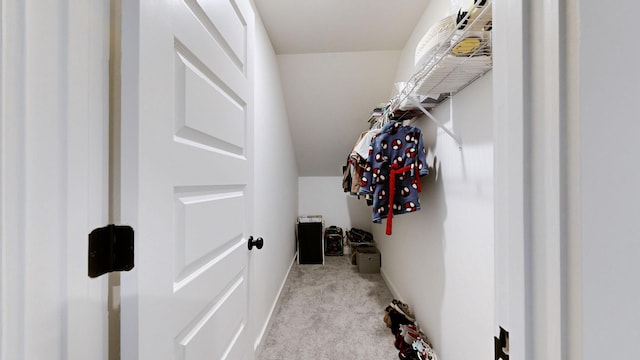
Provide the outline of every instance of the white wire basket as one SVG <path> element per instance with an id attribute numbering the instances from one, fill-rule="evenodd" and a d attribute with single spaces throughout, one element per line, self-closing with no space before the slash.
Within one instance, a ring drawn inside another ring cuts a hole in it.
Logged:
<path id="1" fill-rule="evenodd" d="M 483 75 L 492 68 L 491 43 L 492 13 L 492 0 L 476 0 L 468 11 L 445 17 L 430 28 L 416 48 L 415 57 L 416 70 L 413 76 L 407 81 L 406 85 L 392 101 L 391 109 L 394 110 L 405 104 L 408 97 L 419 95 L 434 99 L 442 99 L 443 94 L 450 95 L 458 92 Z"/>

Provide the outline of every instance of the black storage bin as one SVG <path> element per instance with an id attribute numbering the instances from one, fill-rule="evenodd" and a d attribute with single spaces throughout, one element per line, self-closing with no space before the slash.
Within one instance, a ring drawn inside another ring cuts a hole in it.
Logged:
<path id="1" fill-rule="evenodd" d="M 298 264 L 324 264 L 324 251 L 323 232 L 324 224 L 321 216 L 311 216 L 309 217 L 298 217 L 297 230 Z"/>

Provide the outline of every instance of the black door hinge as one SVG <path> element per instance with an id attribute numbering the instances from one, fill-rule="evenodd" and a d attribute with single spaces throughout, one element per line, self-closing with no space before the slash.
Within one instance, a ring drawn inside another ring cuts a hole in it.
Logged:
<path id="1" fill-rule="evenodd" d="M 89 235 L 88 258 L 88 276 L 94 278 L 109 272 L 118 271 L 128 271 L 134 268 L 134 232 L 132 227 L 124 225 L 117 225 L 111 224 L 105 227 L 94 229 Z"/>

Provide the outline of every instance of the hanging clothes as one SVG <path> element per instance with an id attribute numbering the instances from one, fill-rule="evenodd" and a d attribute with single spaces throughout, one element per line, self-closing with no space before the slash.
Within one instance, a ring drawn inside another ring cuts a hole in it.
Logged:
<path id="1" fill-rule="evenodd" d="M 343 180 L 342 185 L 344 192 L 349 193 L 351 190 L 353 179 L 351 175 L 350 167 L 348 161 L 347 162 L 342 168 L 343 174 Z"/>
<path id="2" fill-rule="evenodd" d="M 358 141 L 353 149 L 353 153 L 354 152 L 361 156 L 361 158 L 365 160 L 368 158 L 369 148 L 371 144 L 371 141 L 374 136 L 380 132 L 380 128 L 374 129 L 362 133 Z"/>
<path id="3" fill-rule="evenodd" d="M 353 195 L 359 196 L 360 179 L 362 175 L 362 170 L 356 171 L 359 166 L 359 162 L 364 162 L 357 154 L 353 149 L 347 157 L 346 163 L 343 167 L 343 187 L 344 191 Z M 362 132 L 357 139 L 356 144 L 358 144 L 366 134 L 368 132 Z"/>
<path id="4" fill-rule="evenodd" d="M 343 168 L 343 186 L 344 192 L 348 192 L 353 195 L 360 196 L 360 186 L 369 150 L 371 140 L 381 129 L 373 129 L 361 133 L 356 141 L 354 146 L 347 159 L 346 164 Z"/>
<path id="5" fill-rule="evenodd" d="M 387 218 L 386 234 L 391 236 L 392 230 L 392 215 L 400 215 L 420 210 L 419 198 L 418 194 L 421 190 L 420 177 L 428 174 L 426 163 L 426 154 L 420 129 L 412 126 L 404 126 L 399 122 L 392 121 L 388 123 L 372 138 L 363 175 L 361 181 L 360 194 L 371 195 L 373 199 L 373 223 L 380 223 L 382 219 Z"/>

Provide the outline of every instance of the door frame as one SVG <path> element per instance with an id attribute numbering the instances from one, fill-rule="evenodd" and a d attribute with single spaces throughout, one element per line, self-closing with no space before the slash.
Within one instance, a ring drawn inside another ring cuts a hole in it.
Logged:
<path id="1" fill-rule="evenodd" d="M 105 225 L 107 220 L 107 169 L 108 35 L 105 25 L 109 20 L 108 2 L 104 0 L 82 2 L 66 0 L 57 0 L 37 3 L 9 0 L 0 5 L 1 27 L 0 139 L 1 191 L 0 227 L 2 231 L 0 243 L 0 358 L 15 359 L 47 358 L 54 360 L 106 359 L 107 354 L 106 285 L 105 278 L 89 279 L 87 269 L 88 245 L 87 236 L 92 229 Z"/>
<path id="2" fill-rule="evenodd" d="M 581 359 L 581 280 L 579 214 L 580 168 L 579 155 L 578 72 L 578 0 L 559 1 L 497 1 L 494 5 L 494 80 L 495 186 L 495 331 L 497 337 L 500 326 L 509 332 L 510 357 L 520 359 L 554 358 L 559 359 Z"/>

